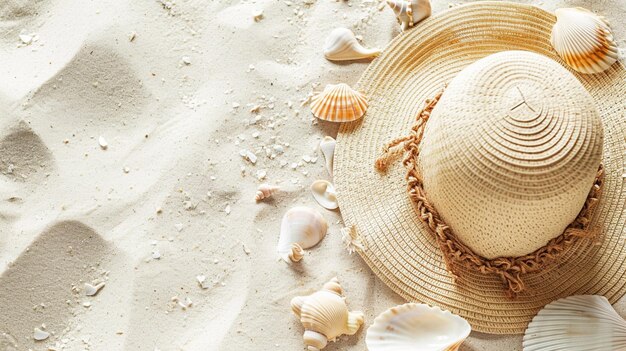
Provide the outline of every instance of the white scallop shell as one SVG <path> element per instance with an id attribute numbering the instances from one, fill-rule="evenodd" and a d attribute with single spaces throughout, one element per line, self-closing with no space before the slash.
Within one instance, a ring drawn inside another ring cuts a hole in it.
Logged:
<path id="1" fill-rule="evenodd" d="M 355 60 L 374 57 L 380 54 L 380 49 L 368 49 L 363 47 L 357 40 L 353 32 L 346 28 L 339 27 L 333 30 L 326 39 L 324 47 L 324 55 L 328 60 L 337 61 Z"/>
<path id="2" fill-rule="evenodd" d="M 471 332 L 471 327 L 466 320 L 448 311 L 444 311 L 437 307 L 431 307 L 425 304 L 406 303 L 387 310 L 379 315 L 368 329 L 366 337 L 366 344 L 369 351 L 456 351 Z"/>
<path id="3" fill-rule="evenodd" d="M 429 0 L 387 0 L 387 4 L 392 8 L 401 26 L 401 30 L 404 31 L 413 26 L 417 23 L 430 16 L 431 12 L 431 5 Z"/>
<path id="4" fill-rule="evenodd" d="M 545 306 L 533 319 L 526 330 L 523 340 L 523 351 L 577 351 L 626 350 L 626 322 L 619 316 L 605 297 L 596 295 L 579 295 L 557 300 Z"/>
<path id="5" fill-rule="evenodd" d="M 552 45 L 561 58 L 571 67 L 578 72 L 589 74 L 602 72 L 607 69 L 618 60 L 618 49 L 608 24 L 603 18 L 587 10 L 580 8 L 562 8 L 555 11 L 557 20 L 552 30 L 551 41 Z"/>
<path id="6" fill-rule="evenodd" d="M 325 180 L 317 180 L 312 183 L 311 187 L 311 191 L 314 198 L 321 206 L 327 209 L 332 210 L 337 208 L 338 206 L 335 188 L 334 188 L 333 184 Z"/>
<path id="7" fill-rule="evenodd" d="M 311 111 L 315 117 L 324 120 L 334 122 L 348 122 L 356 120 L 362 117 L 366 112 L 368 104 L 366 97 L 361 93 L 353 89 L 348 85 L 344 83 L 337 84 L 328 84 L 325 88 L 323 92 L 314 97 L 311 103 Z"/>
<path id="8" fill-rule="evenodd" d="M 364 321 L 364 316 L 362 312 L 349 312 L 343 295 L 343 291 L 336 277 L 325 284 L 322 289 L 308 296 L 298 296 L 293 298 L 291 302 L 292 310 L 300 320 L 305 330 L 303 337 L 304 342 L 308 350 L 315 351 L 323 349 L 327 344 L 328 341 L 332 341 L 342 334 L 351 335 L 356 333 Z"/>
<path id="9" fill-rule="evenodd" d="M 329 136 L 325 136 L 323 140 L 320 142 L 319 146 L 320 150 L 324 156 L 326 169 L 331 177 L 333 176 L 334 158 L 334 152 L 336 144 L 336 140 Z"/>
<path id="10" fill-rule="evenodd" d="M 294 207 L 285 213 L 282 219 L 279 240 L 277 250 L 279 255 L 284 261 L 289 262 L 292 252 L 292 244 L 296 243 L 300 245 L 302 249 L 307 249 L 314 246 L 323 239 L 326 234 L 328 227 L 327 221 L 323 217 L 318 211 L 305 207 Z"/>

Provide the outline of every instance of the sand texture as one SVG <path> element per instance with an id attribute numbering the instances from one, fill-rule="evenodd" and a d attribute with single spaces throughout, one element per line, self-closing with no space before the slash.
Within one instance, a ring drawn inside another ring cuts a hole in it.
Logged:
<path id="1" fill-rule="evenodd" d="M 366 324 L 355 336 L 340 338 L 324 350 L 365 350 L 365 330 L 380 312 L 404 301 L 376 278 L 357 254 L 348 255 L 341 241 L 341 212 L 322 209 L 311 196 L 309 186 L 315 179 L 330 179 L 317 146 L 325 135 L 337 136 L 337 125 L 313 119 L 307 103 L 312 93 L 329 83 L 356 83 L 369 62 L 331 63 L 322 57 L 325 36 L 338 25 L 351 28 L 367 46 L 383 48 L 400 32 L 393 13 L 378 0 L 177 0 L 168 1 L 0 0 L 0 225 L 0 350 L 303 350 L 302 328 L 288 307 L 292 297 L 313 292 L 336 275 L 345 289 L 350 309 L 364 311 Z M 276 249 L 281 217 L 289 208 L 300 205 L 318 209 L 330 224 L 327 237 L 308 252 L 298 266 L 276 261 Z M 549 10 L 564 6 L 584 6 L 606 16 L 613 26 L 619 46 L 626 47 L 626 3 L 622 0 L 594 1 L 562 1 L 534 3 Z M 474 333 L 460 350 L 521 350 L 521 336 L 496 337 Z M 269 200 L 257 203 L 253 199 L 258 185 L 265 182 L 283 188 Z M 85 296 L 85 283 L 105 286 L 94 296 Z M 34 327 L 51 333 L 45 341 L 34 341 Z M 434 13 L 447 9 L 448 2 L 434 2 Z M 240 155 L 248 151 L 257 155 L 255 164 Z M 615 306 L 621 314 L 626 313 L 624 301 Z M 264 17 L 257 21 L 252 18 L 261 9 Z"/>

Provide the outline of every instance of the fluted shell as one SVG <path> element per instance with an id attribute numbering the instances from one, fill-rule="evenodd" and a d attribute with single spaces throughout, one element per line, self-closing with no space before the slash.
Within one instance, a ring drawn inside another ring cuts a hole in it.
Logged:
<path id="1" fill-rule="evenodd" d="M 614 40 L 608 23 L 601 17 L 585 9 L 579 8 L 562 8 L 555 11 L 557 19 L 552 31 L 551 42 L 555 50 L 559 55 L 570 67 L 579 72 L 589 74 L 602 72 L 607 69 L 618 60 L 618 48 Z"/>
<path id="2" fill-rule="evenodd" d="M 320 142 L 319 147 L 324 157 L 325 161 L 325 165 L 328 172 L 331 177 L 333 176 L 334 158 L 334 152 L 336 144 L 335 139 L 329 136 L 325 136 L 323 140 Z"/>
<path id="3" fill-rule="evenodd" d="M 366 112 L 368 104 L 365 96 L 344 83 L 330 84 L 326 86 L 323 92 L 315 96 L 311 104 L 311 110 L 314 116 L 323 120 L 334 122 L 348 122 L 356 120 L 362 117 Z"/>
<path id="4" fill-rule="evenodd" d="M 431 15 L 431 5 L 429 0 L 387 0 L 387 3 L 394 12 L 401 26 L 401 30 L 404 31 Z"/>
<path id="5" fill-rule="evenodd" d="M 279 191 L 279 187 L 267 184 L 260 184 L 257 189 L 257 191 L 255 195 L 255 200 L 258 201 L 269 198 L 270 197 L 274 194 Z"/>
<path id="6" fill-rule="evenodd" d="M 315 351 L 323 349 L 327 344 L 328 341 L 334 341 L 338 336 L 346 334 L 351 335 L 355 334 L 364 321 L 364 316 L 362 312 L 350 312 L 347 307 L 343 294 L 343 290 L 339 284 L 337 278 L 333 278 L 319 291 L 307 296 L 299 296 L 292 299 L 291 304 L 292 310 L 299 319 L 305 330 L 303 337 L 304 342 L 308 350 Z"/>
<path id="7" fill-rule="evenodd" d="M 471 332 L 471 327 L 466 320 L 448 311 L 444 311 L 437 307 L 431 307 L 425 304 L 408 303 L 387 310 L 379 315 L 367 331 L 366 344 L 369 351 L 456 351 Z"/>
<path id="8" fill-rule="evenodd" d="M 601 119 L 592 97 L 578 79 L 560 64 L 542 55 L 526 51 L 504 51 L 483 58 L 466 67 L 451 81 L 433 110 L 424 130 L 419 157 L 419 164 L 424 190 L 430 203 L 458 238 L 475 253 L 489 259 L 500 257 L 517 257 L 532 253 L 562 233 L 578 216 L 594 183 L 602 157 L 604 131 Z"/>
<path id="9" fill-rule="evenodd" d="M 292 252 L 292 244 L 297 243 L 303 249 L 307 249 L 313 247 L 323 239 L 326 234 L 328 226 L 327 222 L 318 211 L 305 207 L 294 207 L 285 213 L 282 219 L 279 240 L 277 250 L 280 258 L 289 263 L 289 256 Z"/>
<path id="10" fill-rule="evenodd" d="M 533 319 L 526 330 L 523 340 L 523 351 L 577 351 L 626 350 L 626 322 L 619 316 L 605 297 L 596 295 L 580 295 L 560 299 L 545 306 Z"/>
<path id="11" fill-rule="evenodd" d="M 326 39 L 324 47 L 324 55 L 328 60 L 337 61 L 342 61 L 363 59 L 377 56 L 381 53 L 379 49 L 368 49 L 363 47 L 357 40 L 353 32 L 349 29 L 340 27 L 333 30 Z"/>
<path id="12" fill-rule="evenodd" d="M 317 180 L 312 183 L 311 187 L 311 191 L 314 198 L 321 206 L 327 209 L 332 210 L 337 208 L 338 206 L 335 188 L 334 188 L 333 184 L 325 180 Z"/>

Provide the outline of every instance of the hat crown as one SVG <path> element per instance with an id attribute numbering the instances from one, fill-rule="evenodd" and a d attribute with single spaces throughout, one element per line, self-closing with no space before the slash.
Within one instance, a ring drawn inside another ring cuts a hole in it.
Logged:
<path id="1" fill-rule="evenodd" d="M 542 55 L 523 51 L 507 51 L 491 55 L 472 64 L 459 73 L 451 82 L 433 111 L 425 129 L 419 159 L 426 195 L 446 224 L 448 224 L 459 239 L 476 253 L 487 258 L 524 256 L 545 245 L 551 239 L 561 234 L 578 215 L 590 190 L 601 161 L 603 137 L 602 123 L 591 96 L 574 76 L 556 62 Z"/>

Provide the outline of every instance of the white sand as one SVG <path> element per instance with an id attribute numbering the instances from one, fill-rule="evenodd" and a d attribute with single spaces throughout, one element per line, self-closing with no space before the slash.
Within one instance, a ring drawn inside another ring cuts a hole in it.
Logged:
<path id="1" fill-rule="evenodd" d="M 302 350 L 301 327 L 289 309 L 290 298 L 313 291 L 336 275 L 346 290 L 350 308 L 364 311 L 367 325 L 353 337 L 342 337 L 326 350 L 364 350 L 365 329 L 380 312 L 403 301 L 376 278 L 357 255 L 347 255 L 340 242 L 341 214 L 324 210 L 315 203 L 307 189 L 312 180 L 328 177 L 316 148 L 323 135 L 336 135 L 336 125 L 315 121 L 302 103 L 315 88 L 334 82 L 355 83 L 368 63 L 332 64 L 320 55 L 325 36 L 336 26 L 346 26 L 363 36 L 365 45 L 383 47 L 399 32 L 390 9 L 378 10 L 379 0 L 214 1 L 178 0 L 163 4 L 157 1 L 7 0 L 0 2 L 0 324 L 0 350 L 44 350 L 50 346 L 70 350 Z M 281 215 L 295 204 L 318 208 L 331 224 L 328 237 L 307 253 L 301 265 L 290 266 L 274 259 Z M 558 1 L 539 5 L 551 10 L 562 4 L 590 7 L 611 19 L 618 39 L 625 37 L 626 3 L 615 0 L 592 5 L 590 1 Z M 521 350 L 520 336 L 496 337 L 474 333 L 461 350 Z M 287 190 L 266 203 L 254 204 L 258 172 L 267 172 L 265 182 L 281 185 Z M 84 296 L 84 283 L 106 283 L 97 296 Z M 258 157 L 255 166 L 238 155 L 241 149 L 252 150 Z M 52 334 L 47 340 L 34 342 L 33 330 L 41 327 Z M 283 146 L 285 152 L 268 158 L 275 145 Z M 207 289 L 201 288 L 195 278 L 205 274 Z M 265 18 L 254 23 L 253 14 L 262 9 Z M 315 163 L 302 162 L 303 156 L 319 157 Z M 449 5 L 435 1 L 435 13 Z M 248 112 L 254 105 L 261 105 L 259 113 Z M 616 306 L 621 313 L 626 310 L 623 300 Z M 99 143 L 102 137 L 108 145 L 105 150 Z"/>

